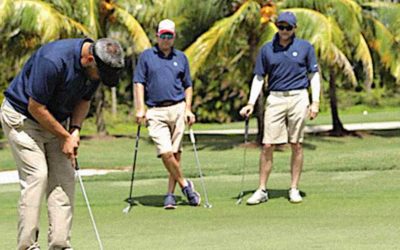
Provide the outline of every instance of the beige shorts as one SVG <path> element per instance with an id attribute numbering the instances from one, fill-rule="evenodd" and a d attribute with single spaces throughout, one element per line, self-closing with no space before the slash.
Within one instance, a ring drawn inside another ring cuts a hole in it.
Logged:
<path id="1" fill-rule="evenodd" d="M 157 107 L 149 108 L 146 113 L 147 125 L 149 131 L 149 135 L 155 144 L 157 151 L 157 156 L 160 157 L 160 155 L 169 152 L 177 153 L 182 151 L 182 141 L 184 133 L 185 127 L 185 102 L 180 102 L 180 103 L 166 107 Z"/>
<path id="2" fill-rule="evenodd" d="M 266 103 L 266 107 L 264 121 L 264 129 L 263 144 L 281 144 L 289 142 L 292 143 L 303 143 L 305 122 L 308 113 L 309 101 L 308 93 L 306 89 L 302 90 L 295 90 L 283 92 L 278 92 L 272 91 L 268 97 Z"/>

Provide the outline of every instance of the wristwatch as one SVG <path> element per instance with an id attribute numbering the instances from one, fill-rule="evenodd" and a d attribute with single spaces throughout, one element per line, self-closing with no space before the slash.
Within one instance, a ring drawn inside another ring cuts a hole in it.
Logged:
<path id="1" fill-rule="evenodd" d="M 81 127 L 77 125 L 76 125 L 71 125 L 69 131 L 70 133 L 74 131 L 76 128 L 80 133 Z"/>

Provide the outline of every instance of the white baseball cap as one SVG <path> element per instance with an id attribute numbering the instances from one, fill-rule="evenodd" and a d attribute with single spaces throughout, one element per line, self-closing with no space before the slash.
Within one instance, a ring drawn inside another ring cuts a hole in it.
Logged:
<path id="1" fill-rule="evenodd" d="M 165 19 L 161 21 L 158 26 L 158 35 L 160 35 L 164 33 L 170 33 L 175 34 L 175 24 L 172 20 L 166 19 Z"/>

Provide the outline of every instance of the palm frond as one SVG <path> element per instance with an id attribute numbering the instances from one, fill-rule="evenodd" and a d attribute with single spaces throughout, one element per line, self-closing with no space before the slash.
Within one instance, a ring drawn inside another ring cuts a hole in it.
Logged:
<path id="1" fill-rule="evenodd" d="M 184 51 L 187 56 L 189 61 L 192 77 L 194 77 L 205 62 L 213 50 L 220 45 L 219 47 L 227 46 L 227 45 L 237 31 L 241 24 L 248 18 L 253 18 L 259 11 L 259 5 L 255 1 L 249 0 L 244 3 L 234 14 L 215 23 L 208 31 L 204 33 L 191 45 Z M 219 48 L 222 50 L 224 48 Z"/>
<path id="2" fill-rule="evenodd" d="M 160 15 L 159 19 L 168 18 L 172 18 L 179 19 L 176 17 L 179 17 L 184 11 L 184 9 L 188 7 L 188 1 L 186 0 L 156 0 L 154 5 L 158 5 L 158 9 L 160 10 L 159 15 Z"/>
<path id="3" fill-rule="evenodd" d="M 349 60 L 346 56 L 339 48 L 334 45 L 336 44 L 332 44 L 331 43 L 330 48 L 331 55 L 329 57 L 333 60 L 328 64 L 333 65 L 337 65 L 341 70 L 344 76 L 346 76 L 354 86 L 357 86 L 357 79 L 353 68 Z"/>
<path id="4" fill-rule="evenodd" d="M 356 1 L 352 0 L 304 0 L 300 1 L 296 0 L 287 0 L 280 3 L 280 8 L 302 8 L 314 10 L 318 11 L 324 15 L 333 17 L 338 24 L 342 27 L 346 27 L 346 35 L 353 43 L 357 44 L 358 42 L 359 34 L 361 30 L 362 16 L 362 8 Z"/>
<path id="5" fill-rule="evenodd" d="M 278 30 L 276 26 L 272 22 L 268 22 L 264 28 L 262 33 L 260 37 L 260 42 L 259 40 L 258 48 L 262 47 L 264 44 L 272 40 L 274 36 Z"/>
<path id="6" fill-rule="evenodd" d="M 391 3 L 385 2 L 369 2 L 371 3 L 366 3 L 362 5 L 365 12 L 370 13 L 373 17 L 377 19 L 394 35 L 396 42 L 400 43 L 400 4 Z"/>
<path id="7" fill-rule="evenodd" d="M 151 44 L 149 39 L 139 22 L 128 12 L 124 9 L 120 7 L 116 6 L 115 9 L 115 14 L 117 18 L 122 25 L 126 27 L 133 42 L 134 46 L 134 52 L 139 53 L 146 49 L 151 47 Z"/>
<path id="8" fill-rule="evenodd" d="M 90 32 L 80 23 L 64 15 L 53 8 L 51 4 L 42 1 L 32 0 L 18 0 L 14 2 L 14 10 L 13 21 L 15 22 L 19 20 L 21 22 L 20 29 L 37 34 L 41 37 L 42 44 L 43 43 L 59 38 L 65 33 L 70 36 L 73 33 L 80 33 L 89 36 Z"/>
<path id="9" fill-rule="evenodd" d="M 336 47 L 341 48 L 339 49 L 344 50 L 344 46 L 343 42 L 344 38 L 344 34 L 335 21 L 332 17 L 326 16 L 319 12 L 314 10 L 301 8 L 295 8 L 291 9 L 286 9 L 296 14 L 298 21 L 298 27 L 296 32 L 296 36 L 309 41 L 315 48 L 317 52 L 322 57 L 329 54 L 330 46 L 331 43 L 334 43 Z"/>
<path id="10" fill-rule="evenodd" d="M 13 1 L 11 0 L 3 0 L 0 5 L 0 27 L 3 31 L 2 27 L 7 23 L 7 21 L 12 14 L 13 5 Z"/>
<path id="11" fill-rule="evenodd" d="M 90 29 L 92 34 L 94 38 L 97 38 L 102 35 L 100 29 L 98 19 L 99 21 L 99 14 L 98 5 L 96 0 L 89 0 L 87 1 L 88 7 L 87 26 Z"/>
<path id="12" fill-rule="evenodd" d="M 396 52 L 396 45 L 395 38 L 391 32 L 387 29 L 385 25 L 378 20 L 371 17 L 367 17 L 368 22 L 363 33 L 366 38 L 368 42 L 369 47 L 373 50 L 378 54 L 380 58 L 380 62 L 388 69 L 396 58 L 396 54 L 399 54 L 398 49 Z"/>
<path id="13" fill-rule="evenodd" d="M 355 58 L 356 60 L 360 60 L 362 63 L 366 78 L 365 83 L 366 89 L 370 89 L 372 84 L 374 72 L 373 67 L 373 62 L 371 53 L 369 48 L 367 42 L 362 34 L 360 34 L 360 41 L 356 49 Z"/>

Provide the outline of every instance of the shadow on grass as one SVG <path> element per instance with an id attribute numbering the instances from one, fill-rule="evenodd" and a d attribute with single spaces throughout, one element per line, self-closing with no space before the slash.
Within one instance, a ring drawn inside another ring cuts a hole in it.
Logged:
<path id="1" fill-rule="evenodd" d="M 133 197 L 133 202 L 132 206 L 139 206 L 137 205 L 156 207 L 163 207 L 164 195 L 145 195 L 147 196 L 143 196 Z M 177 204 L 178 205 L 188 205 L 188 203 L 187 202 L 183 200 L 181 196 L 175 196 Z"/>
<path id="2" fill-rule="evenodd" d="M 378 130 L 374 131 L 370 131 L 369 134 L 371 135 L 383 137 L 385 138 L 400 137 L 400 130 L 383 130 L 379 131 Z"/>

